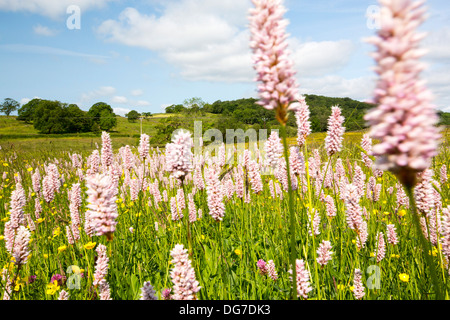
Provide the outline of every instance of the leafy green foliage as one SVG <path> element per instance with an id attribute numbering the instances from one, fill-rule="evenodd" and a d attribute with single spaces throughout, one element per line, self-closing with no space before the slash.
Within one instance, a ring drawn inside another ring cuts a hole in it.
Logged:
<path id="1" fill-rule="evenodd" d="M 125 115 L 128 119 L 129 122 L 136 122 L 139 118 L 141 115 L 140 113 L 135 110 L 132 110 Z"/>
<path id="2" fill-rule="evenodd" d="M 31 107 L 34 111 L 32 113 L 33 125 L 35 129 L 39 130 L 40 133 L 45 133 L 49 134 L 54 133 L 64 133 L 85 132 L 90 131 L 91 125 L 90 119 L 86 116 L 86 112 L 82 111 L 77 105 L 73 104 L 67 105 L 58 101 L 40 100 Z"/>
<path id="3" fill-rule="evenodd" d="M 4 113 L 7 117 L 8 116 L 14 111 L 17 110 L 20 106 L 20 104 L 15 100 L 10 98 L 6 98 L 2 104 L 0 106 L 0 112 Z"/>
<path id="4" fill-rule="evenodd" d="M 117 121 L 116 116 L 113 111 L 112 107 L 104 102 L 97 102 L 90 108 L 88 112 L 88 116 L 92 118 L 94 122 L 98 124 L 101 130 L 108 131 L 117 125 Z"/>
<path id="5" fill-rule="evenodd" d="M 43 99 L 36 98 L 31 100 L 27 103 L 23 105 L 19 110 L 18 108 L 18 116 L 16 119 L 20 121 L 23 121 L 27 123 L 32 123 L 34 115 L 34 112 L 36 108 L 42 100 Z"/>

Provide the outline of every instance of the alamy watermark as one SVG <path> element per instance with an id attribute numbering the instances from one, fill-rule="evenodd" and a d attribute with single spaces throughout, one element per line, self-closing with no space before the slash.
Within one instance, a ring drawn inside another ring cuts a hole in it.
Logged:
<path id="1" fill-rule="evenodd" d="M 79 6 L 75 5 L 71 5 L 67 7 L 66 12 L 66 13 L 70 15 L 67 19 L 66 21 L 66 25 L 69 30 L 73 30 L 77 29 L 77 30 L 81 29 L 81 9 Z"/>
<path id="2" fill-rule="evenodd" d="M 70 265 L 72 266 L 69 266 L 66 272 L 66 273 L 71 276 L 68 277 L 66 282 L 68 289 L 72 290 L 73 289 L 80 289 L 81 287 L 81 271 L 79 267 L 75 265 Z"/>
<path id="3" fill-rule="evenodd" d="M 264 149 L 265 143 L 269 135 L 267 129 L 259 129 L 258 131 L 252 128 L 246 130 L 240 129 L 226 129 L 225 136 L 220 130 L 212 128 L 207 130 L 203 133 L 203 128 L 202 121 L 194 121 L 194 131 L 192 136 L 194 143 L 193 153 L 194 157 L 216 156 L 220 153 L 219 149 L 225 147 L 225 164 L 231 165 L 238 163 L 243 163 L 244 150 L 248 150 L 250 159 L 256 160 L 260 157 L 264 157 L 265 152 Z M 261 173 L 262 175 L 274 173 L 271 167 L 263 167 Z M 181 128 L 176 130 L 172 133 L 172 137 L 176 135 L 178 131 L 189 131 Z M 271 129 L 270 131 L 279 133 L 279 129 Z M 203 142 L 212 142 L 204 147 Z M 248 149 L 246 146 L 248 143 Z"/>
<path id="4" fill-rule="evenodd" d="M 375 29 L 377 30 L 381 29 L 380 15 L 381 11 L 381 7 L 377 5 L 370 5 L 366 10 L 366 19 L 367 17 L 366 24 L 367 28 L 372 29 L 370 30 Z"/>

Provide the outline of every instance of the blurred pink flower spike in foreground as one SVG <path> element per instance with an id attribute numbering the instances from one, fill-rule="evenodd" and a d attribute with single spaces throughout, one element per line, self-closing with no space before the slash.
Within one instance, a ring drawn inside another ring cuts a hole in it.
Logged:
<path id="1" fill-rule="evenodd" d="M 380 17 L 380 28 L 377 35 L 366 40 L 377 47 L 377 51 L 371 54 L 376 62 L 375 71 L 379 76 L 372 103 L 379 105 L 370 111 L 365 117 L 371 127 L 371 137 L 380 141 L 373 149 L 372 154 L 377 157 L 376 166 L 382 170 L 388 170 L 395 173 L 403 185 L 411 188 L 417 183 L 415 174 L 422 171 L 430 166 L 432 157 L 436 155 L 439 142 L 441 136 L 437 127 L 438 117 L 435 108 L 431 103 L 432 95 L 418 75 L 426 66 L 418 60 L 427 52 L 419 47 L 419 42 L 425 37 L 425 33 L 418 33 L 414 30 L 425 20 L 425 13 L 426 9 L 422 6 L 425 1 L 397 0 L 380 0 L 381 6 Z"/>

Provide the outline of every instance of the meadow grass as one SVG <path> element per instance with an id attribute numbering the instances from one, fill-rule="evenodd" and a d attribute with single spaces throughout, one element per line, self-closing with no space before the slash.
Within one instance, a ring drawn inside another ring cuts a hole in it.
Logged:
<path id="1" fill-rule="evenodd" d="M 23 212 L 30 215 L 35 226 L 30 244 L 31 254 L 27 263 L 18 270 L 4 245 L 4 236 L 0 243 L 0 264 L 3 268 L 3 274 L 16 277 L 10 299 L 57 299 L 61 289 L 68 291 L 71 299 L 99 299 L 99 289 L 92 286 L 96 257 L 95 247 L 102 243 L 108 247 L 109 267 L 107 277 L 113 299 L 138 299 L 143 282 L 150 281 L 159 295 L 163 289 L 173 287 L 170 276 L 171 262 L 170 252 L 176 244 L 181 243 L 187 247 L 185 222 L 172 220 L 169 200 L 156 204 L 148 188 L 140 191 L 137 199 L 133 201 L 123 174 L 120 179 L 120 193 L 116 202 L 118 207 L 118 224 L 112 241 L 106 241 L 105 236 L 88 236 L 81 227 L 81 239 L 70 245 L 65 231 L 70 222 L 68 191 L 74 183 L 82 183 L 82 204 L 79 214 L 83 222 L 87 204 L 85 181 L 79 177 L 70 160 L 71 153 L 83 154 L 83 173 L 87 171 L 86 158 L 97 146 L 101 148 L 101 138 L 81 138 L 71 137 L 62 139 L 14 139 L 14 147 L 9 148 L 2 144 L 0 167 L 1 184 L 0 195 L 0 234 L 4 234 L 4 225 L 9 220 L 11 193 L 16 187 L 16 180 L 19 175 L 28 198 Z M 293 198 L 296 226 L 295 243 L 298 259 L 303 259 L 310 274 L 311 291 L 307 298 L 334 300 L 353 299 L 353 273 L 356 268 L 362 270 L 365 289 L 364 299 L 434 299 L 435 294 L 412 222 L 411 213 L 407 207 L 397 205 L 396 192 L 397 179 L 386 171 L 377 181 L 382 187 L 379 200 L 375 201 L 363 196 L 359 204 L 367 211 L 368 238 L 364 248 L 358 249 L 356 245 L 357 233 L 346 225 L 346 206 L 339 197 L 338 186 L 320 188 L 325 194 L 334 197 L 337 215 L 331 218 L 326 215 L 326 208 L 311 179 L 305 186 L 300 182 Z M 291 282 L 290 276 L 288 199 L 286 190 L 272 195 L 269 183 L 281 184 L 273 175 L 261 175 L 265 189 L 259 194 L 255 194 L 248 183 L 250 200 L 238 197 L 235 192 L 231 198 L 224 197 L 225 215 L 222 222 L 214 221 L 209 213 L 206 190 L 197 190 L 194 194 L 195 207 L 202 210 L 203 216 L 191 224 L 192 246 L 191 260 L 201 287 L 196 299 L 271 299 L 284 300 L 290 298 Z M 57 163 L 63 182 L 53 201 L 48 203 L 32 189 L 31 174 L 38 170 L 43 176 L 45 164 Z M 350 132 L 345 134 L 343 150 L 336 156 L 343 160 L 349 178 L 352 174 L 348 166 L 360 165 L 366 175 L 366 181 L 372 172 L 362 164 L 360 142 L 363 132 Z M 147 165 L 146 176 L 151 182 L 157 181 L 161 192 L 166 190 L 168 198 L 175 197 L 179 187 L 168 179 L 162 168 Z M 377 263 L 376 234 L 381 231 L 386 234 L 386 224 L 395 224 L 399 241 L 398 245 L 386 244 L 386 257 Z M 448 262 L 440 246 L 434 246 L 431 254 L 448 299 Z M 324 164 L 327 158 L 323 145 L 324 133 L 308 136 L 306 161 L 317 148 Z M 324 267 L 316 262 L 318 243 L 326 239 L 332 243 L 332 260 Z M 433 164 L 436 181 L 441 165 L 449 164 L 448 143 L 448 129 L 440 152 Z M 277 281 L 261 274 L 257 266 L 258 259 L 274 261 L 278 275 Z M 307 213 L 312 207 L 320 213 L 320 234 L 309 234 L 311 224 Z M 123 145 L 137 146 L 136 138 L 112 137 L 115 153 Z M 440 193 L 443 207 L 449 206 L 450 186 L 448 181 L 441 185 Z M 56 273 L 66 277 L 57 287 L 50 286 L 50 280 Z M 35 214 L 35 198 L 40 200 L 43 210 L 38 219 Z M 70 266 L 79 266 L 82 276 L 71 272 Z M 186 194 L 193 192 L 192 181 L 185 185 Z M 0 290 L 4 296 L 6 283 L 5 276 Z M 78 281 L 81 287 L 75 288 L 70 285 Z M 296 140 L 291 138 L 287 142 L 293 146 Z M 150 155 L 158 157 L 153 148 Z M 31 275 L 37 278 L 29 284 Z M 392 193 L 387 192 L 389 187 L 394 188 Z M 189 215 L 185 208 L 184 219 Z M 132 171 L 132 176 L 137 178 L 137 173 Z M 337 158 L 332 160 L 333 167 Z"/>

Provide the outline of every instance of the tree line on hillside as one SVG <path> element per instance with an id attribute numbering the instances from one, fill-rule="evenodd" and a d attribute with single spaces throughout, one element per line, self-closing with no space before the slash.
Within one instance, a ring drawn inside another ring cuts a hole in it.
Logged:
<path id="1" fill-rule="evenodd" d="M 69 104 L 56 101 L 35 98 L 31 100 L 18 109 L 18 113 L 17 120 L 32 124 L 40 133 L 49 134 L 74 133 L 83 132 L 91 132 L 98 133 L 102 131 L 109 131 L 117 125 L 117 121 L 116 116 L 111 106 L 103 102 L 95 103 L 87 112 L 82 110 L 75 104 Z"/>
<path id="2" fill-rule="evenodd" d="M 202 115 L 209 113 L 220 115 L 217 123 L 219 131 L 223 127 L 235 128 L 236 127 L 242 128 L 251 126 L 256 129 L 261 128 L 268 129 L 278 125 L 274 112 L 266 109 L 257 104 L 257 99 L 250 98 L 227 101 L 218 100 L 211 104 L 205 103 L 199 98 L 192 98 L 189 105 L 185 103 L 170 106 L 165 109 L 166 113 L 173 114 Z M 314 95 L 305 95 L 306 102 L 310 108 L 310 115 L 311 127 L 313 132 L 322 132 L 327 130 L 327 122 L 331 112 L 331 107 L 335 105 L 339 105 L 346 120 L 345 125 L 348 131 L 364 129 L 366 125 L 363 117 L 367 110 L 373 107 L 371 104 L 354 100 L 349 98 L 336 98 Z M 287 125 L 292 128 L 296 127 L 295 116 L 291 114 Z"/>
<path id="3" fill-rule="evenodd" d="M 199 115 L 204 115 L 208 113 L 216 114 L 220 115 L 220 121 L 224 123 L 233 123 L 233 127 L 237 126 L 242 127 L 248 125 L 267 128 L 278 124 L 273 111 L 267 110 L 256 103 L 257 99 L 251 98 L 228 101 L 224 101 L 218 100 L 211 104 L 203 102 L 200 97 L 187 100 L 182 104 L 171 105 L 165 109 L 166 113 L 176 114 Z M 305 98 L 310 110 L 310 114 L 311 128 L 313 132 L 323 132 L 327 130 L 328 119 L 331 114 L 331 107 L 337 105 L 342 109 L 342 113 L 345 118 L 345 126 L 347 131 L 361 130 L 367 127 L 366 123 L 363 117 L 368 110 L 375 106 L 369 103 L 358 101 L 347 97 L 343 98 L 331 97 L 309 94 L 305 94 Z M 450 125 L 450 113 L 446 113 L 438 111 L 441 121 L 440 125 Z M 288 122 L 288 126 L 296 127 L 295 118 L 292 114 Z"/>

